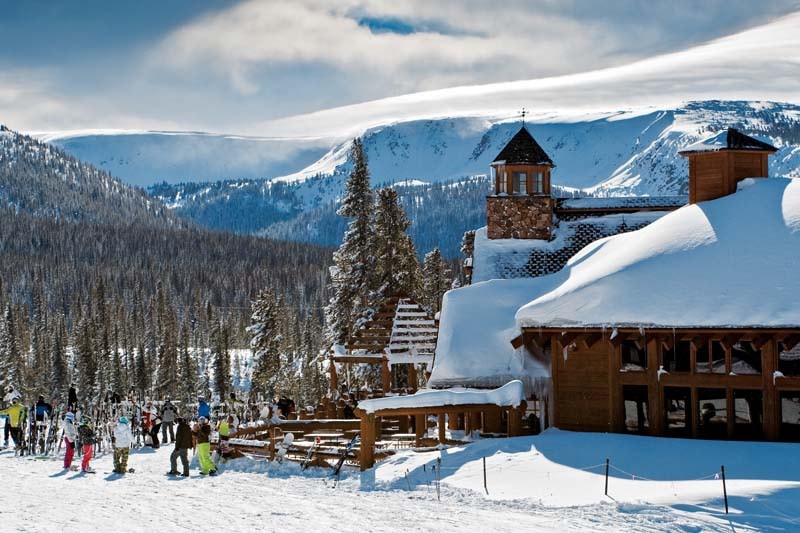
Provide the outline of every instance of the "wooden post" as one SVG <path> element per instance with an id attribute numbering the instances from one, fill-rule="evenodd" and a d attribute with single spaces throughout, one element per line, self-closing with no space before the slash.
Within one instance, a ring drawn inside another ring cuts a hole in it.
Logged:
<path id="1" fill-rule="evenodd" d="M 507 431 L 508 437 L 514 437 L 520 435 L 521 431 L 521 423 L 520 408 L 508 408 L 507 415 Z"/>
<path id="2" fill-rule="evenodd" d="M 364 471 L 374 466 L 374 461 L 375 427 L 375 415 L 362 412 L 359 415 L 361 420 L 360 445 L 360 470 Z"/>
<path id="3" fill-rule="evenodd" d="M 502 433 L 501 413 L 501 409 L 498 407 L 487 407 L 483 414 L 483 431 L 491 433 Z"/>
<path id="4" fill-rule="evenodd" d="M 336 369 L 336 365 L 334 361 L 334 356 L 332 353 L 329 358 L 330 364 L 329 368 L 330 382 L 330 389 L 328 390 L 334 391 L 338 391 L 338 377 Z"/>
<path id="5" fill-rule="evenodd" d="M 609 466 L 610 462 L 609 458 L 606 458 L 605 471 L 605 495 L 608 496 L 608 486 Z"/>
<path id="6" fill-rule="evenodd" d="M 459 414 L 456 412 L 451 412 L 447 414 L 447 428 L 452 431 L 452 430 L 456 430 L 463 429 L 459 427 Z"/>
<path id="7" fill-rule="evenodd" d="M 402 415 L 398 417 L 398 428 L 400 433 L 408 433 L 409 431 L 409 417 L 406 415 Z"/>
<path id="8" fill-rule="evenodd" d="M 417 447 L 421 447 L 421 440 L 427 432 L 427 420 L 425 414 L 415 415 L 415 435 L 416 433 L 415 446 Z"/>
<path id="9" fill-rule="evenodd" d="M 384 396 L 391 392 L 391 375 L 390 368 L 388 363 L 388 359 L 385 355 L 382 360 L 381 367 L 382 386 L 383 388 Z"/>
<path id="10" fill-rule="evenodd" d="M 446 438 L 446 413 L 439 413 L 438 418 L 438 439 L 441 444 L 445 444 Z"/>
<path id="11" fill-rule="evenodd" d="M 408 373 L 409 385 L 413 393 L 418 390 L 418 375 L 417 371 L 416 364 L 412 363 L 408 366 Z"/>
<path id="12" fill-rule="evenodd" d="M 481 421 L 482 420 L 480 412 L 469 412 L 464 416 L 467 416 L 469 421 L 469 428 L 467 434 L 468 435 L 475 431 L 481 431 L 482 428 Z"/>
<path id="13" fill-rule="evenodd" d="M 776 389 L 775 384 L 774 372 L 778 367 L 779 348 L 776 340 L 772 339 L 762 347 L 763 409 L 763 424 L 764 438 L 768 440 L 778 440 L 780 431 L 780 404 L 779 395 Z"/>
<path id="14" fill-rule="evenodd" d="M 269 447 L 269 451 L 270 461 L 274 461 L 275 455 L 275 442 L 274 442 L 276 435 L 276 428 L 271 428 L 268 433 L 270 438 Z"/>

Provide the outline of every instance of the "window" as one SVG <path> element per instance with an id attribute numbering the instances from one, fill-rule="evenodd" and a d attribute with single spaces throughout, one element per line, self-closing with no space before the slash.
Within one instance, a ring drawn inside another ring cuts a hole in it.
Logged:
<path id="1" fill-rule="evenodd" d="M 762 366 L 761 350 L 755 348 L 751 342 L 743 341 L 735 343 L 731 347 L 731 372 L 738 374 L 760 374 Z"/>
<path id="2" fill-rule="evenodd" d="M 544 194 L 543 183 L 543 175 L 541 171 L 537 171 L 532 173 L 532 194 Z"/>
<path id="3" fill-rule="evenodd" d="M 759 440 L 763 438 L 763 396 L 761 390 L 733 390 L 734 404 L 734 437 L 738 439 L 749 440 Z"/>
<path id="4" fill-rule="evenodd" d="M 691 367 L 691 343 L 688 341 L 677 341 L 672 348 L 668 348 L 661 342 L 662 364 L 665 370 L 671 373 L 676 372 L 689 372 Z"/>
<path id="5" fill-rule="evenodd" d="M 699 425 L 698 430 L 698 437 L 710 439 L 723 439 L 727 437 L 727 398 L 725 389 L 701 389 L 697 389 L 698 395 Z"/>
<path id="6" fill-rule="evenodd" d="M 779 349 L 778 370 L 786 376 L 795 375 L 793 376 L 800 375 L 800 344 L 795 345 L 791 350 L 788 350 L 782 341 L 779 345 Z"/>
<path id="7" fill-rule="evenodd" d="M 516 172 L 515 187 L 515 192 L 519 194 L 527 194 L 527 177 L 525 172 Z"/>
<path id="8" fill-rule="evenodd" d="M 625 427 L 625 432 L 642 434 L 647 433 L 649 428 L 648 407 L 648 390 L 647 386 L 623 386 L 623 400 Z"/>
<path id="9" fill-rule="evenodd" d="M 691 432 L 691 394 L 689 388 L 677 387 L 664 387 L 664 405 L 666 422 L 665 425 L 667 433 L 673 436 L 689 436 Z"/>
<path id="10" fill-rule="evenodd" d="M 646 345 L 642 339 L 638 345 L 636 341 L 627 340 L 622 343 L 621 349 L 622 353 L 622 370 L 631 371 L 644 371 L 647 367 L 647 360 Z"/>
<path id="11" fill-rule="evenodd" d="M 725 360 L 726 352 L 724 347 L 720 341 L 714 340 L 704 343 L 698 347 L 696 353 L 696 372 L 701 373 L 726 373 L 726 364 Z"/>
<path id="12" fill-rule="evenodd" d="M 780 393 L 781 403 L 780 401 L 781 415 L 781 440 L 800 441 L 800 391 L 786 391 Z"/>
<path id="13" fill-rule="evenodd" d="M 502 176 L 498 183 L 499 187 L 498 190 L 498 194 L 506 194 L 507 192 L 507 175 L 506 171 L 502 171 Z"/>

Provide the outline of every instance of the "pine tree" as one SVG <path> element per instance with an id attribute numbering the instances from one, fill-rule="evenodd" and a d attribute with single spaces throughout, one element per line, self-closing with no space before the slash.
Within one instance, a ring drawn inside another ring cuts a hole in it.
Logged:
<path id="1" fill-rule="evenodd" d="M 83 400 L 90 403 L 96 401 L 98 391 L 96 390 L 97 378 L 97 368 L 96 355 L 94 352 L 94 331 L 92 318 L 87 309 L 83 314 L 73 337 L 73 344 L 75 352 L 75 363 L 78 376 L 77 383 L 77 387 L 81 394 Z"/>
<path id="2" fill-rule="evenodd" d="M 181 326 L 178 345 L 179 361 L 179 385 L 178 389 L 181 396 L 184 401 L 190 401 L 196 396 L 197 388 L 197 365 L 190 352 L 190 337 L 189 328 L 185 322 Z"/>
<path id="3" fill-rule="evenodd" d="M 406 232 L 410 226 L 410 222 L 399 201 L 397 193 L 393 188 L 387 187 L 380 190 L 375 208 L 375 218 L 371 249 L 375 256 L 375 265 L 371 299 L 376 303 L 388 296 L 400 295 L 413 296 L 418 292 L 419 276 L 419 266 L 414 245 Z"/>
<path id="4" fill-rule="evenodd" d="M 68 377 L 68 370 L 66 360 L 66 330 L 63 316 L 60 316 L 52 337 L 51 350 L 49 390 L 51 397 L 58 397 L 64 393 L 67 389 Z"/>
<path id="5" fill-rule="evenodd" d="M 372 269 L 372 256 L 370 248 L 372 237 L 371 219 L 372 199 L 367 162 L 361 139 L 354 139 L 349 157 L 353 164 L 353 169 L 346 184 L 345 194 L 338 212 L 343 217 L 352 219 L 349 223 L 341 245 L 333 257 L 334 265 L 331 269 L 331 283 L 329 289 L 332 296 L 326 310 L 327 331 L 329 340 L 336 344 L 345 344 L 353 329 L 354 323 L 366 307 Z"/>
<path id="6" fill-rule="evenodd" d="M 230 381 L 230 366 L 229 335 L 228 330 L 222 318 L 221 317 L 212 322 L 210 334 L 214 372 L 214 382 L 215 390 L 220 399 L 224 401 L 228 396 Z"/>
<path id="7" fill-rule="evenodd" d="M 252 311 L 251 325 L 246 329 L 250 336 L 250 347 L 253 355 L 254 365 L 253 374 L 251 380 L 251 390 L 265 394 L 267 398 L 272 398 L 276 392 L 278 378 L 281 367 L 281 347 L 283 339 L 281 332 L 281 319 L 280 304 L 271 290 L 262 290 L 251 304 Z"/>
<path id="8" fill-rule="evenodd" d="M 422 269 L 422 289 L 421 302 L 428 312 L 434 315 L 440 311 L 442 298 L 445 292 L 451 288 L 452 284 L 452 280 L 450 277 L 450 270 L 441 255 L 439 248 L 437 247 L 425 256 Z"/>

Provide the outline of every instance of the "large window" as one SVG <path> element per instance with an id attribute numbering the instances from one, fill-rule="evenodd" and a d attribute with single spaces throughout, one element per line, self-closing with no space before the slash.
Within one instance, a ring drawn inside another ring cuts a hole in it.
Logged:
<path id="1" fill-rule="evenodd" d="M 527 177 L 525 172 L 516 172 L 515 175 L 515 183 L 514 181 L 515 192 L 519 194 L 527 194 Z"/>
<path id="2" fill-rule="evenodd" d="M 647 386 L 623 386 L 623 401 L 625 421 L 625 431 L 632 433 L 646 434 L 649 428 L 648 407 L 648 390 Z"/>
<path id="3" fill-rule="evenodd" d="M 763 395 L 761 390 L 733 390 L 734 408 L 734 437 L 739 439 L 748 440 L 759 440 L 763 438 Z"/>
<path id="4" fill-rule="evenodd" d="M 761 374 L 762 364 L 761 350 L 755 348 L 751 342 L 744 341 L 735 343 L 731 347 L 731 372 L 738 374 Z"/>
<path id="5" fill-rule="evenodd" d="M 535 171 L 532 175 L 532 194 L 544 194 L 543 179 L 543 175 L 541 171 Z"/>
<path id="6" fill-rule="evenodd" d="M 778 370 L 786 376 L 795 376 L 800 375 L 800 344 L 795 345 L 791 350 L 787 350 L 785 345 L 781 342 L 779 345 L 779 349 Z"/>
<path id="7" fill-rule="evenodd" d="M 627 340 L 622 343 L 621 349 L 622 353 L 622 369 L 628 371 L 644 371 L 647 367 L 647 360 L 646 345 L 643 340 L 638 343 L 634 341 Z"/>
<path id="8" fill-rule="evenodd" d="M 696 350 L 696 372 L 703 373 L 726 373 L 726 361 L 725 363 L 726 352 L 724 347 L 720 341 L 716 340 L 702 343 Z"/>
<path id="9" fill-rule="evenodd" d="M 501 194 L 506 194 L 507 192 L 507 172 L 504 170 L 502 173 L 502 175 L 499 180 L 499 188 L 498 193 Z"/>
<path id="10" fill-rule="evenodd" d="M 780 393 L 781 403 L 780 401 L 781 415 L 781 440 L 800 441 L 800 391 L 786 391 Z"/>
<path id="11" fill-rule="evenodd" d="M 667 434 L 674 436 L 689 436 L 691 433 L 691 394 L 689 388 L 679 387 L 664 387 L 664 393 L 665 425 Z"/>
<path id="12" fill-rule="evenodd" d="M 689 372 L 691 368 L 691 343 L 688 341 L 677 341 L 671 348 L 667 348 L 662 342 L 661 344 L 662 364 L 665 370 L 671 373 L 678 372 Z"/>
<path id="13" fill-rule="evenodd" d="M 725 389 L 707 389 L 697 388 L 698 398 L 699 421 L 698 434 L 699 437 L 709 439 L 722 439 L 727 438 L 727 422 L 728 418 L 727 405 L 727 397 Z"/>

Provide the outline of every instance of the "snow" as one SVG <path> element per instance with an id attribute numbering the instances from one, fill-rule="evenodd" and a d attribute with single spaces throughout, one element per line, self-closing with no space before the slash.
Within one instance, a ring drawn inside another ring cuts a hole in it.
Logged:
<path id="1" fill-rule="evenodd" d="M 717 151 L 725 149 L 728 149 L 728 132 L 725 130 L 685 147 L 680 151 L 685 152 L 698 152 Z M 768 144 L 769 144 L 770 140 L 765 138 L 753 137 Z M 761 147 L 753 145 L 753 149 L 760 149 Z"/>
<path id="2" fill-rule="evenodd" d="M 498 387 L 512 380 L 522 380 L 529 393 L 534 388 L 536 378 L 548 376 L 548 371 L 524 350 L 514 349 L 510 341 L 520 334 L 514 316 L 519 307 L 530 301 L 531 287 L 541 287 L 543 278 L 486 281 L 449 291 L 444 296 L 434 363 L 428 387 L 464 386 L 469 387 Z"/>
<path id="3" fill-rule="evenodd" d="M 212 478 L 198 476 L 195 463 L 190 478 L 166 478 L 171 446 L 132 452 L 129 463 L 137 472 L 118 478 L 103 473 L 111 469 L 110 454 L 92 461 L 99 473 L 88 476 L 61 471 L 60 461 L 16 458 L 8 451 L 0 453 L 0 476 L 8 504 L 0 508 L 1 529 L 11 531 L 135 531 L 140 530 L 241 531 L 262 530 L 288 532 L 323 531 L 564 531 L 727 531 L 796 530 L 800 524 L 800 465 L 795 444 L 710 441 L 567 432 L 550 429 L 536 437 L 479 440 L 473 444 L 424 453 L 402 450 L 364 474 L 347 468 L 337 489 L 332 489 L 327 470 L 312 468 L 302 472 L 296 463 L 275 464 L 242 458 L 220 466 L 220 474 Z M 724 514 L 721 480 L 716 476 L 724 463 L 731 514 Z M 609 498 L 604 496 L 604 459 L 610 458 Z M 483 488 L 482 461 L 486 458 L 488 495 Z M 440 502 L 436 490 L 437 470 L 441 479 Z"/>
<path id="4" fill-rule="evenodd" d="M 721 327 L 740 326 L 763 327 L 800 327 L 800 308 L 796 296 L 800 291 L 800 278 L 794 275 L 800 265 L 800 181 L 780 178 L 744 180 L 736 193 L 716 200 L 686 206 L 663 217 L 642 229 L 596 241 L 574 256 L 562 271 L 550 276 L 537 287 L 529 287 L 529 302 L 518 311 L 517 317 L 520 327 L 571 327 L 580 326 L 639 325 L 666 327 Z M 537 288 L 545 289 L 536 295 Z"/>
<path id="5" fill-rule="evenodd" d="M 522 381 L 514 380 L 494 390 L 483 390 L 456 388 L 445 390 L 419 389 L 414 395 L 396 396 L 360 401 L 358 407 L 368 413 L 373 413 L 379 410 L 405 408 L 426 408 L 475 404 L 491 404 L 504 407 L 517 407 L 526 397 Z"/>
<path id="6" fill-rule="evenodd" d="M 629 197 L 588 197 L 559 200 L 557 209 L 573 209 L 577 210 L 590 209 L 636 208 L 673 207 L 679 207 L 688 203 L 688 196 L 674 196 L 651 196 Z"/>

